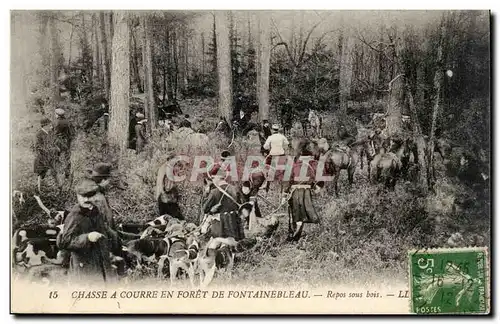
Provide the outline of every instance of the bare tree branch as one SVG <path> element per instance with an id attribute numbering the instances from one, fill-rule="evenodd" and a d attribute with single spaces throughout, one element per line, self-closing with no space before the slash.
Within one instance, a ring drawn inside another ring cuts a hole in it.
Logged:
<path id="1" fill-rule="evenodd" d="M 276 33 L 280 40 L 280 43 L 284 43 L 288 55 L 290 59 L 294 66 L 296 66 L 296 63 L 290 50 L 288 45 L 283 39 L 281 35 L 273 18 L 271 18 L 271 22 L 273 26 L 275 29 Z"/>
<path id="2" fill-rule="evenodd" d="M 305 54 L 307 44 L 314 30 L 320 25 L 322 21 L 320 21 L 311 28 L 307 35 L 303 45 L 302 44 L 302 48 L 300 56 L 298 61 L 298 65 L 300 65 L 302 61 Z"/>

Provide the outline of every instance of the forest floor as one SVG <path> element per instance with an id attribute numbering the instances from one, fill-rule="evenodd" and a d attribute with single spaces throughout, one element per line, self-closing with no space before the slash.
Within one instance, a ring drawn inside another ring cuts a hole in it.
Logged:
<path id="1" fill-rule="evenodd" d="M 484 204 L 477 202 L 464 208 L 458 205 L 461 196 L 467 196 L 470 192 L 453 179 L 446 177 L 442 168 L 438 167 L 439 177 L 434 194 L 422 194 L 414 183 L 399 181 L 394 191 L 390 192 L 368 181 L 366 163 L 363 170 L 357 168 L 352 189 L 347 186 L 347 176 L 343 171 L 339 180 L 340 196 L 335 198 L 331 187 L 322 195 L 315 198 L 315 205 L 322 220 L 320 225 L 307 224 L 302 239 L 296 244 L 285 242 L 289 220 L 281 218 L 279 227 L 273 238 L 260 242 L 250 250 L 242 253 L 237 260 L 232 280 L 239 284 L 304 283 L 311 285 L 320 285 L 325 282 L 338 283 L 384 283 L 405 282 L 407 275 L 407 252 L 410 248 L 447 246 L 451 233 L 460 232 L 464 237 L 461 246 L 477 245 L 477 240 L 482 240 L 483 244 L 489 244 L 490 228 L 488 215 L 484 215 Z M 153 195 L 157 169 L 164 161 L 165 151 L 157 148 L 142 155 L 135 155 L 132 151 L 121 163 L 124 169 L 119 172 L 128 185 L 127 190 L 111 192 L 109 198 L 117 213 L 117 221 L 123 222 L 141 223 L 158 216 Z M 37 177 L 32 173 L 33 157 L 31 148 L 38 126 L 39 117 L 32 113 L 11 116 L 12 134 L 12 189 L 24 190 L 27 203 L 23 207 L 13 204 L 17 216 L 21 224 L 45 223 L 44 215 L 32 197 Z M 86 168 L 98 161 L 99 138 L 88 136 L 78 136 L 73 150 L 72 163 L 76 180 Z M 212 100 L 185 100 L 181 102 L 182 111 L 191 115 L 195 130 L 200 125 L 215 127 L 217 120 L 216 109 Z M 201 187 L 193 184 L 181 185 L 181 208 L 189 221 L 196 221 L 199 212 Z M 69 184 L 62 194 L 51 190 L 43 193 L 41 198 L 49 208 L 68 208 L 77 201 Z M 279 190 L 272 187 L 266 198 L 275 205 L 280 204 Z M 271 212 L 272 207 L 261 200 L 260 205 L 263 215 Z M 219 144 L 215 138 L 211 153 L 218 154 Z M 226 282 L 227 278 L 216 278 L 214 284 Z"/>

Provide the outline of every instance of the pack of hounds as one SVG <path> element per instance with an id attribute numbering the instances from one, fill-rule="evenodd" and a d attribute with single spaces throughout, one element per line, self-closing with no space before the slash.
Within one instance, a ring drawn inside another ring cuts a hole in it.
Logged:
<path id="1" fill-rule="evenodd" d="M 156 270 L 158 280 L 164 279 L 165 275 L 169 276 L 172 284 L 179 278 L 188 278 L 191 286 L 195 288 L 198 277 L 199 287 L 205 287 L 211 283 L 217 272 L 226 273 L 231 277 L 231 273 L 234 263 L 235 255 L 239 253 L 244 242 L 236 242 L 234 238 L 214 237 L 210 235 L 210 228 L 213 224 L 217 215 L 205 218 L 199 226 L 173 217 L 169 215 L 163 215 L 143 224 L 117 224 L 116 229 L 122 239 L 122 249 L 118 252 L 110 253 L 111 264 L 117 278 L 126 282 L 136 274 L 144 270 Z M 64 232 L 64 221 L 69 212 L 49 210 L 41 201 L 39 197 L 34 196 L 38 203 L 48 216 L 48 224 L 22 227 L 15 231 L 12 241 L 14 276 L 18 278 L 23 277 L 32 282 L 44 283 L 48 285 L 59 280 L 67 275 L 69 264 L 66 251 L 59 250 L 56 243 L 58 237 Z M 23 202 L 24 198 L 22 193 L 15 191 L 14 196 Z M 240 213 L 249 212 L 242 209 Z"/>

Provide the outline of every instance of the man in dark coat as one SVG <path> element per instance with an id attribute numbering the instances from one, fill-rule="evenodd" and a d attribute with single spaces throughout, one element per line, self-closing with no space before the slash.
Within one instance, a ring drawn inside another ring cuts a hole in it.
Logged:
<path id="1" fill-rule="evenodd" d="M 146 119 L 144 119 L 144 115 L 141 113 L 137 113 L 136 116 L 138 120 L 137 124 L 135 125 L 136 145 L 136 153 L 139 154 L 143 149 L 146 143 L 146 134 L 145 125 Z"/>
<path id="2" fill-rule="evenodd" d="M 269 150 L 264 149 L 264 147 L 263 147 L 268 137 L 272 135 L 271 127 L 268 121 L 269 120 L 263 120 L 261 131 L 260 133 L 259 131 L 259 137 L 261 144 L 261 154 L 265 156 L 266 156 L 269 154 Z"/>
<path id="3" fill-rule="evenodd" d="M 58 153 L 58 148 L 55 144 L 53 140 L 51 131 L 52 127 L 50 120 L 47 118 L 43 118 L 40 123 L 41 127 L 37 133 L 36 138 L 36 142 L 34 146 L 35 155 L 34 168 L 34 173 L 37 174 L 37 179 L 38 191 L 41 192 L 41 182 L 45 177 L 48 171 L 51 170 L 57 183 L 57 178 L 55 174 L 54 166 L 55 162 L 55 158 Z"/>
<path id="4" fill-rule="evenodd" d="M 283 203 L 288 200 L 288 210 L 290 219 L 289 226 L 289 232 L 288 241 L 297 241 L 300 239 L 304 223 L 311 223 L 316 224 L 320 222 L 320 218 L 314 207 L 312 199 L 312 190 L 318 191 L 324 187 L 324 182 L 315 183 L 317 166 L 317 161 L 313 159 L 313 153 L 307 149 L 307 142 L 303 141 L 299 147 L 299 154 L 303 159 L 297 158 L 292 169 L 290 181 L 288 181 L 284 191 L 289 196 L 284 198 Z M 301 169 L 306 162 L 308 165 L 306 179 L 302 181 L 296 181 L 295 177 L 301 177 Z M 302 160 L 309 157 L 309 160 Z"/>
<path id="5" fill-rule="evenodd" d="M 190 120 L 189 122 L 189 117 L 190 117 L 187 113 L 186 115 L 185 113 L 184 118 L 180 123 L 179 127 L 183 127 L 190 128 L 192 127 Z"/>
<path id="6" fill-rule="evenodd" d="M 59 158 L 64 170 L 65 176 L 67 178 L 69 177 L 71 168 L 71 144 L 73 137 L 73 130 L 71 125 L 69 121 L 65 116 L 65 111 L 60 108 L 55 110 L 56 115 L 56 119 L 54 129 L 56 137 L 56 142 L 59 149 Z"/>
<path id="7" fill-rule="evenodd" d="M 113 216 L 112 210 L 109 204 L 109 202 L 106 196 L 107 189 L 109 188 L 112 168 L 112 164 L 100 162 L 96 164 L 92 170 L 87 170 L 89 171 L 88 178 L 94 181 L 99 187 L 98 198 L 100 205 L 98 206 L 101 211 L 105 216 L 106 221 L 109 226 L 113 229 L 115 229 L 115 222 Z"/>
<path id="8" fill-rule="evenodd" d="M 70 252 L 70 264 L 69 273 L 72 279 L 85 283 L 95 283 L 99 284 L 103 281 L 108 282 L 113 280 L 113 272 L 111 266 L 110 251 L 120 251 L 120 245 L 118 239 L 117 233 L 110 228 L 107 224 L 104 217 L 96 206 L 97 200 L 96 196 L 99 191 L 98 185 L 93 181 L 89 179 L 84 179 L 76 188 L 78 204 L 73 207 L 64 222 L 64 227 L 63 234 L 58 237 L 57 244 L 59 248 Z"/>

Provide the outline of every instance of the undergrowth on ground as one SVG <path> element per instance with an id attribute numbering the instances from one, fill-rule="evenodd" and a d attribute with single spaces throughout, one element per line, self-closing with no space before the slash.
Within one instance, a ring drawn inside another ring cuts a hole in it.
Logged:
<path id="1" fill-rule="evenodd" d="M 399 181 L 394 191 L 387 191 L 380 185 L 370 183 L 367 179 L 367 166 L 361 171 L 358 166 L 353 187 L 348 188 L 347 175 L 342 172 L 340 179 L 340 197 L 336 198 L 332 193 L 331 188 L 315 198 L 315 204 L 322 219 L 319 225 L 306 224 L 303 238 L 297 243 L 285 243 L 288 226 L 287 217 L 280 218 L 280 225 L 274 236 L 239 254 L 233 280 L 244 282 L 306 282 L 311 283 L 328 281 L 335 282 L 363 279 L 369 281 L 384 274 L 392 274 L 392 278 L 405 280 L 407 271 L 407 251 L 412 248 L 454 246 L 490 245 L 490 229 L 489 200 L 448 175 L 439 167 L 435 193 L 425 193 L 414 183 Z M 85 171 L 97 162 L 108 161 L 115 166 L 115 185 L 108 194 L 118 222 L 142 223 L 159 215 L 154 197 L 157 171 L 170 152 L 190 155 L 203 154 L 216 158 L 228 144 L 228 140 L 220 135 L 208 132 L 209 146 L 189 146 L 182 137 L 155 132 L 149 139 L 145 151 L 138 155 L 131 149 L 118 161 L 112 149 L 107 146 L 105 136 L 95 133 L 80 132 L 73 144 L 72 155 L 72 180 L 66 182 L 61 191 L 57 189 L 49 179 L 40 196 L 47 207 L 57 210 L 70 207 L 77 202 L 73 190 L 75 183 L 84 176 Z M 23 191 L 26 202 L 22 205 L 15 201 L 12 206 L 17 218 L 14 228 L 22 225 L 45 224 L 48 218 L 38 206 L 33 197 L 36 193 L 36 178 L 32 171 L 33 155 L 25 146 L 30 141 L 26 137 L 18 139 L 17 153 L 25 155 L 16 159 L 16 178 L 12 189 Z M 217 118 L 212 101 L 191 101 L 182 102 L 183 113 L 189 113 L 194 121 L 193 128 L 206 130 L 215 129 Z M 188 221 L 195 222 L 199 218 L 201 201 L 201 181 L 193 182 L 185 181 L 179 185 L 181 193 L 181 209 Z M 258 143 L 237 137 L 229 148 L 238 161 L 245 161 L 246 156 L 258 154 Z M 259 204 L 264 215 L 270 213 L 281 200 L 278 187 L 273 185 L 266 198 L 273 206 L 262 200 Z M 462 234 L 461 242 L 450 242 L 449 237 L 455 233 Z M 334 125 L 336 120 L 327 120 L 325 124 Z"/>

